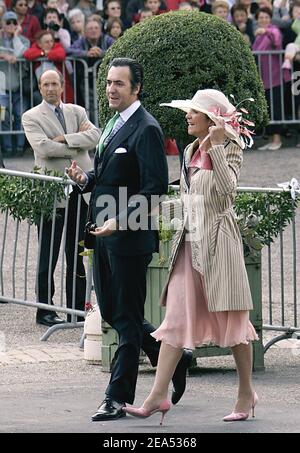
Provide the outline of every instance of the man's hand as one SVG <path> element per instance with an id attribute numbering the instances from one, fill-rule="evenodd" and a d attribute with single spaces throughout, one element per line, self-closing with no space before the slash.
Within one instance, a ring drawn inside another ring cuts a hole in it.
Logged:
<path id="1" fill-rule="evenodd" d="M 91 129 L 91 126 L 89 122 L 87 121 L 81 123 L 79 128 L 79 132 L 83 132 L 87 131 Z"/>
<path id="2" fill-rule="evenodd" d="M 72 161 L 72 163 L 70 167 L 68 168 L 66 168 L 66 173 L 69 177 L 72 180 L 76 183 L 80 185 L 84 185 L 87 181 L 87 177 L 83 170 L 78 166 L 76 161 Z"/>
<path id="3" fill-rule="evenodd" d="M 15 30 L 14 35 L 14 37 L 18 37 L 22 32 L 22 28 L 21 25 L 18 25 Z"/>
<path id="4" fill-rule="evenodd" d="M 52 139 L 54 142 L 65 143 L 66 143 L 65 137 L 62 135 L 60 136 L 58 136 Z"/>
<path id="5" fill-rule="evenodd" d="M 97 227 L 95 231 L 92 231 L 89 233 L 97 237 L 107 237 L 111 235 L 117 231 L 117 223 L 116 219 L 108 219 L 103 225 L 102 227 Z"/>
<path id="6" fill-rule="evenodd" d="M 2 59 L 6 61 L 10 64 L 15 64 L 17 60 L 17 58 L 13 55 L 3 53 L 1 54 L 0 55 L 0 59 Z"/>

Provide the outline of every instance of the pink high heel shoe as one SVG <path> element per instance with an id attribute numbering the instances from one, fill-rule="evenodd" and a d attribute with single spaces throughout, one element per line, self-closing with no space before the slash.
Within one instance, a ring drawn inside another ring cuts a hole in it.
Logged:
<path id="1" fill-rule="evenodd" d="M 132 407 L 123 407 L 123 411 L 135 417 L 142 418 L 147 418 L 153 415 L 154 413 L 161 412 L 161 417 L 160 426 L 161 424 L 162 426 L 165 415 L 169 410 L 171 406 L 168 400 L 166 399 L 161 402 L 157 408 L 150 411 L 146 409 L 143 407 L 138 408 Z"/>
<path id="2" fill-rule="evenodd" d="M 242 413 L 244 412 L 239 413 L 234 411 L 229 415 L 225 416 L 223 419 L 224 422 L 239 421 L 244 421 L 248 419 L 250 414 L 250 410 L 249 412 Z M 255 407 L 258 402 L 258 397 L 255 391 L 253 394 L 251 407 L 250 409 L 252 413 L 252 418 L 254 418 L 255 417 L 254 412 Z"/>

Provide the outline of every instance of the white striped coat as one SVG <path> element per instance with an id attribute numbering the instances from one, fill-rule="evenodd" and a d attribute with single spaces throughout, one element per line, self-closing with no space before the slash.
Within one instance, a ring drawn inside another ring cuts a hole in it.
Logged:
<path id="1" fill-rule="evenodd" d="M 183 226 L 175 235 L 173 243 L 168 280 L 161 297 L 161 304 L 165 306 L 168 283 L 176 262 L 179 248 L 182 241 L 187 239 L 187 227 L 198 227 L 196 235 L 190 235 L 193 267 L 203 275 L 209 311 L 214 312 L 238 310 L 249 310 L 253 308 L 251 294 L 245 266 L 241 237 L 233 209 L 233 204 L 236 192 L 238 178 L 243 160 L 241 147 L 228 140 L 222 145 L 213 146 L 208 152 L 212 160 L 213 170 L 199 169 L 192 175 L 189 182 L 187 173 L 188 165 L 195 150 L 199 145 L 198 139 L 186 148 L 184 155 L 184 163 L 181 176 L 180 193 L 184 216 Z"/>

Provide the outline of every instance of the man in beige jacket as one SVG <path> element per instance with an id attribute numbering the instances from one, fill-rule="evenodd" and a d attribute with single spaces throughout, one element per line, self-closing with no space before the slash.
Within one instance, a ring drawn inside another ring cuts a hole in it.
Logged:
<path id="1" fill-rule="evenodd" d="M 22 122 L 26 136 L 34 152 L 35 160 L 35 165 L 43 169 L 54 170 L 63 175 L 66 167 L 70 166 L 71 161 L 75 160 L 84 171 L 90 171 L 92 164 L 88 150 L 95 148 L 99 141 L 100 131 L 89 121 L 84 108 L 73 104 L 63 104 L 61 98 L 64 88 L 63 76 L 55 70 L 48 70 L 41 75 L 39 82 L 39 88 L 43 99 L 42 103 L 23 114 Z M 41 244 L 41 251 L 38 270 L 37 302 L 52 304 L 55 289 L 53 276 L 58 258 L 65 218 L 65 208 L 58 207 L 55 225 L 52 263 L 50 272 L 50 249 L 52 226 L 52 220 L 44 221 L 42 231 L 38 228 Z M 75 241 L 78 193 L 75 189 L 69 196 L 67 227 L 65 248 L 67 265 L 66 280 L 67 307 L 72 308 L 74 253 L 77 253 L 76 288 L 73 308 L 84 311 L 86 279 L 82 259 L 79 255 L 79 248 L 75 248 Z M 36 323 L 50 326 L 65 322 L 53 311 L 37 309 Z M 79 241 L 83 239 L 83 234 L 87 211 L 87 206 L 82 198 L 80 216 Z M 51 279 L 51 288 L 48 295 L 49 272 Z"/>

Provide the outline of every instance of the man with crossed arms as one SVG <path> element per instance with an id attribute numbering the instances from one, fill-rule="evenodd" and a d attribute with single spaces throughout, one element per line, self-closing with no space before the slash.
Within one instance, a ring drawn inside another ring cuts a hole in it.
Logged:
<path id="1" fill-rule="evenodd" d="M 35 160 L 35 165 L 43 169 L 54 170 L 63 176 L 72 159 L 76 159 L 81 167 L 86 171 L 91 168 L 92 164 L 88 151 L 96 147 L 100 137 L 100 131 L 89 121 L 84 108 L 73 104 L 65 104 L 60 100 L 64 90 L 64 82 L 63 77 L 57 70 L 47 70 L 41 76 L 39 82 L 39 88 L 43 99 L 42 103 L 23 114 L 22 121 L 26 136 L 34 152 Z M 75 288 L 76 288 L 74 309 L 84 310 L 86 281 L 83 260 L 79 255 L 80 249 L 75 246 L 75 242 L 77 211 L 77 205 L 79 198 L 79 191 L 77 188 L 71 192 L 69 199 L 65 252 L 67 268 L 66 273 L 66 291 L 67 307 L 72 309 L 72 303 L 74 263 L 74 254 L 77 253 L 77 263 Z M 51 278 L 50 301 L 48 295 L 48 281 L 50 261 L 50 249 L 52 226 L 52 219 L 44 221 L 42 229 L 39 233 L 41 244 L 41 252 L 38 269 L 37 301 L 43 303 L 52 303 L 55 289 L 53 275 L 57 263 L 63 230 L 65 213 L 65 203 L 58 206 L 55 227 L 52 266 L 50 270 Z M 36 323 L 50 326 L 65 322 L 53 311 L 37 309 Z M 82 197 L 80 213 L 79 241 L 83 239 L 85 225 L 87 214 L 87 205 Z M 70 314 L 67 320 L 71 320 Z"/>

